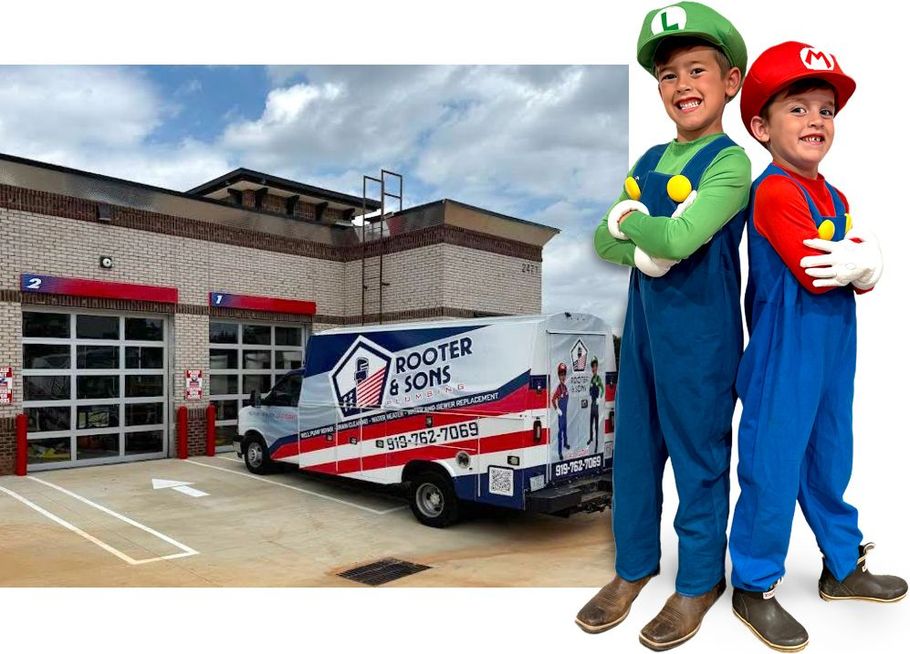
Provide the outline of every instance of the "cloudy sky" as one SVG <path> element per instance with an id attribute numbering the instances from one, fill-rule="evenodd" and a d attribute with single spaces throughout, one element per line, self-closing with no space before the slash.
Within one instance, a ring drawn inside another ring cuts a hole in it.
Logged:
<path id="1" fill-rule="evenodd" d="M 41 160 L 182 191 L 242 166 L 359 196 L 362 176 L 386 168 L 404 174 L 406 207 L 447 197 L 563 230 L 544 250 L 544 311 L 591 311 L 621 328 L 627 272 L 598 260 L 591 247 L 591 232 L 621 184 L 628 162 L 628 70 L 626 66 L 426 66 L 200 67 L 194 66 L 122 67 L 0 67 L 0 152 Z"/>

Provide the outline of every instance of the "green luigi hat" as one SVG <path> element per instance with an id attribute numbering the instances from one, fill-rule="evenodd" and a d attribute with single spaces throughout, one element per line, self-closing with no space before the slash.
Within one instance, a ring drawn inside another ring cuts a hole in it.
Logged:
<path id="1" fill-rule="evenodd" d="M 691 37 L 703 39 L 719 48 L 727 57 L 733 66 L 738 68 L 745 75 L 747 63 L 747 51 L 743 38 L 734 26 L 724 17 L 713 9 L 697 2 L 684 1 L 662 8 L 650 11 L 644 19 L 637 46 L 637 60 L 648 72 L 654 75 L 654 56 L 661 42 L 667 37 Z"/>

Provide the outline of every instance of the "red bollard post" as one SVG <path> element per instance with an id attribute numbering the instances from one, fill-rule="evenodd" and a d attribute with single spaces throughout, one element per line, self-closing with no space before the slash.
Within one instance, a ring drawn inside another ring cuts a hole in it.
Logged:
<path id="1" fill-rule="evenodd" d="M 179 459 L 184 459 L 188 458 L 188 410 L 186 406 L 180 406 L 177 410 L 177 455 Z"/>
<path id="2" fill-rule="evenodd" d="M 216 409 L 213 404 L 209 404 L 206 410 L 206 423 L 207 427 L 206 434 L 206 455 L 210 457 L 215 456 L 215 444 L 216 430 L 215 426 L 216 414 Z"/>
<path id="3" fill-rule="evenodd" d="M 16 431 L 17 443 L 15 467 L 15 474 L 19 476 L 25 476 L 27 473 L 27 434 L 28 420 L 27 415 L 23 413 L 16 416 Z"/>

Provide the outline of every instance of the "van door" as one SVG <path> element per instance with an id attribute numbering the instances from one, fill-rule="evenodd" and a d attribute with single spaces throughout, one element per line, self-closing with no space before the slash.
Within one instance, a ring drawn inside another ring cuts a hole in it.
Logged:
<path id="1" fill-rule="evenodd" d="M 299 455 L 298 442 L 298 404 L 302 383 L 302 375 L 298 370 L 281 377 L 270 391 L 262 399 L 258 417 L 261 431 L 268 445 L 272 459 L 296 463 Z"/>
<path id="2" fill-rule="evenodd" d="M 548 399 L 549 455 L 548 482 L 560 482 L 580 475 L 601 473 L 605 463 L 605 426 L 612 403 L 606 402 L 607 388 L 604 374 L 616 376 L 611 336 L 604 333 L 548 332 L 549 363 L 548 376 Z M 612 455 L 612 434 L 610 434 L 610 451 Z"/>

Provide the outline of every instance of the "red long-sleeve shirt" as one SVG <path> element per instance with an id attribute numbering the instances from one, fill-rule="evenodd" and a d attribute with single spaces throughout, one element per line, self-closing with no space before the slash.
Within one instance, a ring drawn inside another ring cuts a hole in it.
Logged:
<path id="1" fill-rule="evenodd" d="M 819 174 L 817 179 L 809 179 L 786 169 L 787 176 L 771 175 L 762 182 L 755 193 L 753 219 L 756 230 L 767 239 L 789 269 L 803 287 L 811 293 L 822 294 L 838 287 L 815 287 L 812 283 L 814 278 L 806 274 L 805 269 L 800 266 L 800 262 L 804 257 L 825 254 L 803 244 L 804 240 L 818 238 L 818 231 L 800 187 L 805 189 L 823 216 L 834 216 L 834 203 L 823 176 Z M 845 196 L 836 190 L 847 211 L 849 206 Z"/>

